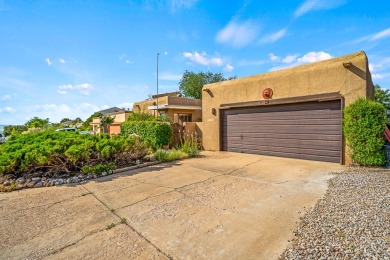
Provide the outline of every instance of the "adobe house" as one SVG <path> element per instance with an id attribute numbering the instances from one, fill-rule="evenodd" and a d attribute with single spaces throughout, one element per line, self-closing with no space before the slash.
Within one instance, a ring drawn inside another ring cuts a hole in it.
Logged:
<path id="1" fill-rule="evenodd" d="M 351 160 L 348 154 L 342 131 L 342 109 L 359 98 L 374 98 L 374 88 L 368 66 L 368 60 L 364 51 L 345 56 L 268 73 L 206 85 L 203 88 L 202 106 L 203 110 L 202 114 L 203 122 L 195 124 L 202 137 L 203 145 L 206 150 L 217 150 L 257 154 L 350 164 Z"/>
<path id="2" fill-rule="evenodd" d="M 137 113 L 138 112 L 148 113 L 155 116 L 160 116 L 165 114 L 167 116 L 173 121 L 171 122 L 181 125 L 185 122 L 200 122 L 202 119 L 202 101 L 198 99 L 185 98 L 180 96 L 180 92 L 171 92 L 157 95 L 153 95 L 151 99 L 139 102 L 135 102 L 133 105 L 133 112 Z"/>
<path id="3" fill-rule="evenodd" d="M 108 132 L 110 135 L 115 134 L 120 134 L 120 129 L 121 131 L 120 125 L 127 120 L 132 111 L 130 111 L 125 109 L 113 108 L 112 108 L 104 110 L 98 112 L 106 116 L 114 117 L 114 122 L 109 126 L 108 127 Z M 100 127 L 101 119 L 100 117 L 95 117 L 90 124 L 95 134 L 98 133 L 103 133 L 103 129 Z"/>

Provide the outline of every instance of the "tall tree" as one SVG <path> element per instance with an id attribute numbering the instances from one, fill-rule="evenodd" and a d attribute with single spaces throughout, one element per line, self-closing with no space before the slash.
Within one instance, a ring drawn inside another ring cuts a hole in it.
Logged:
<path id="1" fill-rule="evenodd" d="M 179 83 L 179 89 L 183 95 L 183 96 L 198 99 L 202 99 L 202 88 L 204 85 L 218 82 L 228 80 L 235 79 L 237 76 L 225 78 L 222 73 L 202 72 L 197 73 L 191 72 L 186 70 L 181 79 Z"/>
<path id="2" fill-rule="evenodd" d="M 383 104 L 388 112 L 388 116 L 389 118 L 390 102 L 390 90 L 388 89 L 382 89 L 380 85 L 376 84 L 374 87 L 374 100 L 379 103 Z"/>
<path id="3" fill-rule="evenodd" d="M 29 128 L 44 128 L 48 126 L 49 122 L 49 118 L 43 119 L 36 117 L 34 117 L 25 123 L 25 125 Z"/>
<path id="4" fill-rule="evenodd" d="M 64 118 L 62 119 L 61 119 L 60 123 L 62 123 L 67 122 L 72 120 L 68 118 Z"/>

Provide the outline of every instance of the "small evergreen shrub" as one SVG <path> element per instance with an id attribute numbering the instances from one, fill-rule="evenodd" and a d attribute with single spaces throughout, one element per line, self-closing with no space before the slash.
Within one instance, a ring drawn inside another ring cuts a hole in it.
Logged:
<path id="1" fill-rule="evenodd" d="M 361 165 L 368 166 L 383 166 L 386 162 L 386 158 L 383 144 L 385 143 L 384 135 L 386 120 L 386 111 L 383 105 L 374 101 L 366 99 L 358 99 L 344 109 L 343 131 L 349 148 L 349 152 L 353 161 Z"/>
<path id="2" fill-rule="evenodd" d="M 87 174 L 93 172 L 98 173 L 111 170 L 118 166 L 127 165 L 136 160 L 144 157 L 149 151 L 149 147 L 136 136 L 115 136 L 111 137 L 108 135 L 82 135 L 72 132 L 65 132 L 43 131 L 45 132 L 31 133 L 12 136 L 9 140 L 0 146 L 0 174 L 10 174 L 17 176 L 24 173 L 43 172 L 51 174 L 77 172 L 81 170 Z"/>

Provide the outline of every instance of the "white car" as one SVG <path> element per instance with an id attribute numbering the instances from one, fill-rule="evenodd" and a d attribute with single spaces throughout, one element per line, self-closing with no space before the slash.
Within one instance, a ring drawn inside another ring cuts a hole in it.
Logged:
<path id="1" fill-rule="evenodd" d="M 5 134 L 0 133 L 0 143 L 4 143 L 6 140 L 5 136 L 3 135 Z"/>

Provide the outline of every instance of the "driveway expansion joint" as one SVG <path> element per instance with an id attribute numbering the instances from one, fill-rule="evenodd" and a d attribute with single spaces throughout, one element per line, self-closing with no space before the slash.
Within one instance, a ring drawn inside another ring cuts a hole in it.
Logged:
<path id="1" fill-rule="evenodd" d="M 130 225 L 127 220 L 124 224 L 127 226 L 134 232 L 149 244 L 152 246 L 159 252 L 165 256 L 169 259 L 174 259 L 169 254 L 165 252 L 150 240 L 139 231 L 131 225 Z M 112 210 L 111 209 L 108 205 L 101 200 L 93 193 L 87 188 L 83 185 L 81 186 L 86 190 L 97 200 L 113 214 L 119 218 L 119 219 L 123 219 L 123 217 L 121 216 L 116 212 Z"/>

